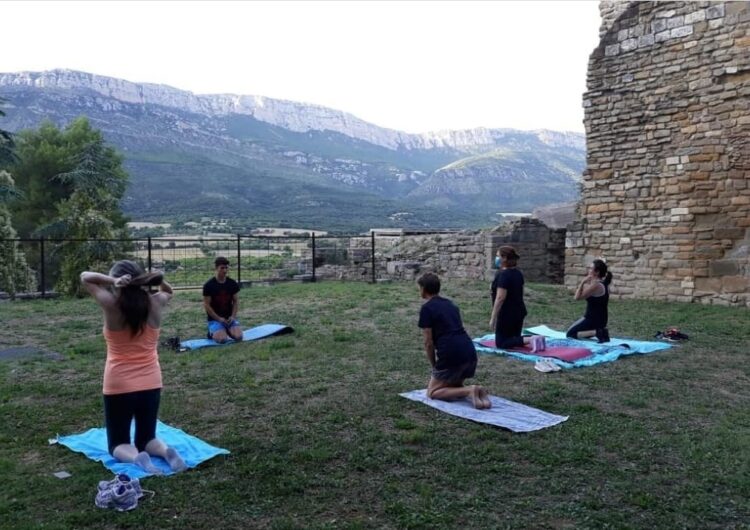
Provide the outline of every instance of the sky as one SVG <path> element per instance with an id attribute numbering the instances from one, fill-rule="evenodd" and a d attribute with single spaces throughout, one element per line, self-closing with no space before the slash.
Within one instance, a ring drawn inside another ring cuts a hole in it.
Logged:
<path id="1" fill-rule="evenodd" d="M 599 13 L 597 1 L 323 1 L 211 1 L 79 1 L 0 1 L 0 18 L 4 45 L 0 60 L 0 73 L 67 68 L 139 82 L 164 84 L 199 94 L 220 93 L 255 95 L 312 103 L 341 110 L 377 125 L 413 133 L 478 127 L 553 130 L 583 132 L 582 96 L 585 86 L 588 57 L 598 44 Z"/>

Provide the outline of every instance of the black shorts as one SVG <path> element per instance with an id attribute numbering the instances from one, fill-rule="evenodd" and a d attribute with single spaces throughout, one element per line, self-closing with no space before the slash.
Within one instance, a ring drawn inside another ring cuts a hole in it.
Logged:
<path id="1" fill-rule="evenodd" d="M 449 383 L 461 383 L 463 380 L 474 377 L 478 360 L 474 359 L 459 366 L 432 370 L 432 377 L 442 382 Z"/>
<path id="2" fill-rule="evenodd" d="M 144 451 L 146 444 L 156 437 L 156 424 L 158 416 L 161 388 L 156 389 L 111 395 L 104 395 L 104 403 L 105 421 L 108 443 L 108 448 L 111 455 L 118 445 L 133 443 L 130 436 L 131 422 L 135 418 L 135 437 L 134 444 L 139 451 Z"/>

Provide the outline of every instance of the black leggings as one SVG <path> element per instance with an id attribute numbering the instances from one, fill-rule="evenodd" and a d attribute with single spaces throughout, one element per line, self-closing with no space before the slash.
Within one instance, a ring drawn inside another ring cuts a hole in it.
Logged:
<path id="1" fill-rule="evenodd" d="M 125 444 L 131 444 L 130 431 L 132 419 L 135 418 L 135 446 L 140 451 L 144 451 L 146 444 L 156 437 L 156 425 L 160 401 L 161 388 L 156 389 L 111 395 L 104 395 L 104 404 L 105 420 L 109 451 L 111 455 L 118 445 Z"/>
<path id="2" fill-rule="evenodd" d="M 578 337 L 578 333 L 585 331 L 595 331 L 602 328 L 607 327 L 605 322 L 603 326 L 601 322 L 596 322 L 593 320 L 583 317 L 577 321 L 567 330 L 566 335 L 568 338 L 577 339 Z"/>
<path id="3" fill-rule="evenodd" d="M 499 318 L 496 324 L 495 339 L 496 348 L 503 349 L 522 347 L 524 344 L 522 335 L 523 327 L 523 318 L 519 319 L 503 319 Z"/>

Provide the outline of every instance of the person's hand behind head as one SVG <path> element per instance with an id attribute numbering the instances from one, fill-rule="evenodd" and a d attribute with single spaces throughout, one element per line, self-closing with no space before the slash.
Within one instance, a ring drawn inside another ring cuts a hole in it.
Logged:
<path id="1" fill-rule="evenodd" d="M 114 284 L 114 286 L 120 288 L 125 287 L 131 283 L 131 277 L 128 273 L 124 275 L 116 278 Z"/>
<path id="2" fill-rule="evenodd" d="M 140 275 L 135 278 L 131 280 L 130 285 L 137 286 L 156 286 L 160 285 L 163 281 L 164 277 L 162 272 L 151 272 Z"/>

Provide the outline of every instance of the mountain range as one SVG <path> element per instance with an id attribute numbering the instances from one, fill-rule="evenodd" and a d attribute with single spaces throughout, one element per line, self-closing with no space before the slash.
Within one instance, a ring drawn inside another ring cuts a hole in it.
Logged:
<path id="1" fill-rule="evenodd" d="M 344 112 L 316 105 L 256 96 L 224 94 L 202 95 L 162 85 L 139 83 L 72 70 L 56 70 L 41 72 L 0 73 L 0 97 L 7 99 L 0 127 L 13 132 L 38 126 L 45 118 L 62 127 L 82 114 L 125 156 L 124 166 L 132 178 L 121 208 L 135 220 L 184 221 L 204 217 L 231 219 L 236 228 L 275 225 L 346 231 L 378 227 L 461 228 L 496 224 L 499 212 L 531 211 L 535 207 L 574 200 L 578 197 L 578 179 L 585 165 L 585 138 L 581 133 L 484 128 L 411 134 L 377 126 Z"/>

